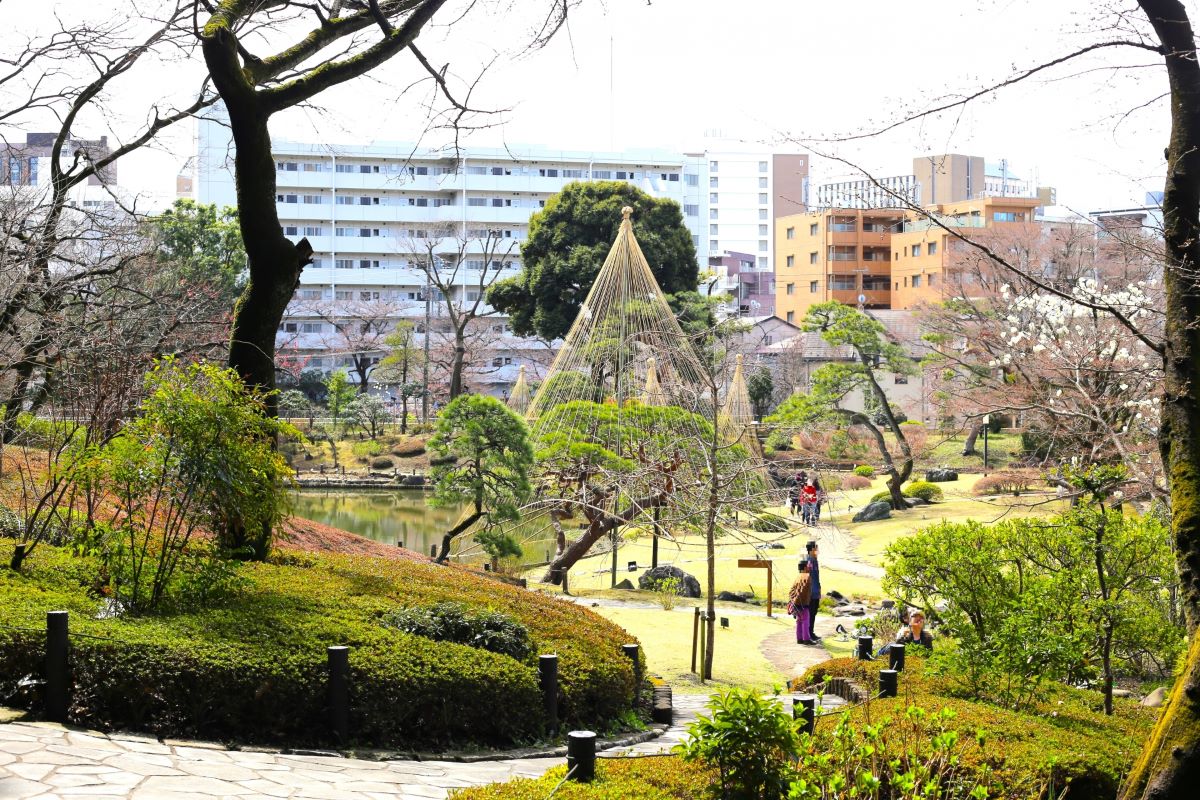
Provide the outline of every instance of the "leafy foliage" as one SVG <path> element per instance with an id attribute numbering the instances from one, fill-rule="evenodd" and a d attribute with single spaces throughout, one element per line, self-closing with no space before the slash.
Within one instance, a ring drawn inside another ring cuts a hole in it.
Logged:
<path id="1" fill-rule="evenodd" d="M 902 490 L 905 497 L 919 498 L 929 502 L 940 501 L 944 499 L 944 494 L 942 489 L 937 484 L 925 481 L 913 481 Z"/>
<path id="2" fill-rule="evenodd" d="M 167 263 L 183 284 L 217 291 L 220 297 L 230 305 L 243 288 L 247 268 L 247 259 L 242 240 L 236 209 L 227 207 L 218 210 L 216 206 L 198 203 L 189 199 L 178 199 L 169 210 L 149 221 L 151 232 L 157 244 L 159 260 Z"/>
<path id="3" fill-rule="evenodd" d="M 661 756 L 634 759 L 602 758 L 597 760 L 595 780 L 590 783 L 564 782 L 566 766 L 555 767 L 538 779 L 521 778 L 508 782 L 451 791 L 452 800 L 546 800 L 551 797 L 557 800 L 702 800 L 716 777 L 712 769 L 702 764 L 683 761 L 676 757 Z"/>
<path id="4" fill-rule="evenodd" d="M 357 389 L 351 382 L 345 370 L 338 370 L 327 375 L 324 383 L 326 391 L 325 398 L 325 404 L 332 418 L 332 422 L 335 429 L 348 412 L 350 405 L 356 397 Z"/>
<path id="5" fill-rule="evenodd" d="M 495 398 L 481 395 L 462 395 L 454 400 L 440 413 L 435 434 L 429 442 L 428 449 L 440 459 L 430 472 L 435 489 L 428 502 L 436 508 L 470 503 L 477 512 L 486 512 L 491 523 L 517 519 L 519 508 L 531 491 L 528 475 L 533 463 L 533 450 L 524 420 Z"/>
<path id="6" fill-rule="evenodd" d="M 497 282 L 489 289 L 486 301 L 500 312 L 509 315 L 514 333 L 552 339 L 564 336 L 574 320 L 603 263 L 622 220 L 621 208 L 633 206 L 633 230 L 660 287 L 668 294 L 696 289 L 698 270 L 694 245 L 678 204 L 672 200 L 654 198 L 629 183 L 614 181 L 573 182 L 547 201 L 546 206 L 530 218 L 529 235 L 521 248 L 523 271 L 517 277 Z"/>
<path id="7" fill-rule="evenodd" d="M 760 367 L 749 374 L 746 381 L 748 394 L 756 416 L 760 418 L 769 413 L 774 390 L 774 385 L 771 371 L 766 367 Z"/>
<path id="8" fill-rule="evenodd" d="M 471 611 L 463 603 L 445 602 L 429 606 L 403 608 L 384 617 L 385 623 L 393 626 L 400 630 L 440 642 L 454 642 L 508 656 L 519 661 L 527 661 L 534 651 L 527 628 L 507 615 L 494 611 Z"/>
<path id="9" fill-rule="evenodd" d="M 858 465 L 853 469 L 853 473 L 858 476 L 866 478 L 870 478 L 874 477 L 875 471 L 873 467 L 869 465 Z"/>

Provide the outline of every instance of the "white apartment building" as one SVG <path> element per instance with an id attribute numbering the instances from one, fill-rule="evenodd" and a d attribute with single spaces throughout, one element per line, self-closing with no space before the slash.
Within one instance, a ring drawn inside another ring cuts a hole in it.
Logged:
<path id="1" fill-rule="evenodd" d="M 772 270 L 774 157 L 769 154 L 698 153 L 687 155 L 658 150 L 631 150 L 615 153 L 558 150 L 546 147 L 470 148 L 454 153 L 399 144 L 333 145 L 276 141 L 274 146 L 279 214 L 286 236 L 308 239 L 314 250 L 313 263 L 304 270 L 296 300 L 280 330 L 278 346 L 308 358 L 306 366 L 326 370 L 351 366 L 355 353 L 371 342 L 337 342 L 330 312 L 313 313 L 319 304 L 368 318 L 358 330 L 369 335 L 378 318 L 411 318 L 423 334 L 426 276 L 419 267 L 431 250 L 450 275 L 458 263 L 450 302 L 471 303 L 479 297 L 481 274 L 487 283 L 516 274 L 521 269 L 520 244 L 527 238 L 529 218 L 568 183 L 580 180 L 618 180 L 630 182 L 652 195 L 679 202 L 703 266 L 710 250 L 740 249 L 757 254 L 759 269 Z M 487 319 L 487 351 L 475 358 L 467 382 L 477 390 L 501 394 L 511 386 L 522 363 L 530 366 L 530 378 L 540 377 L 548 363 L 546 345 L 510 336 L 501 317 Z M 199 120 L 194 194 L 199 202 L 236 206 L 228 128 L 214 119 Z M 447 299 L 433 291 L 431 313 L 437 317 Z M 376 305 L 372 314 L 352 313 L 353 306 Z"/>

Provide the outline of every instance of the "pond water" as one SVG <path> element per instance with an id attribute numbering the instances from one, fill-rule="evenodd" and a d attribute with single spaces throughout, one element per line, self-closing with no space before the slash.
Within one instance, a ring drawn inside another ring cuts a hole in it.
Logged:
<path id="1" fill-rule="evenodd" d="M 440 545 L 443 534 L 459 520 L 462 508 L 433 508 L 426 504 L 427 494 L 420 490 L 380 489 L 330 490 L 307 489 L 295 492 L 293 513 L 297 516 L 354 533 L 387 544 L 401 544 L 411 550 L 428 555 L 431 545 Z M 549 533 L 518 535 L 526 554 L 524 561 L 531 562 L 539 561 L 552 540 Z M 453 553 L 467 551 L 466 560 L 484 559 L 467 534 L 454 541 Z"/>

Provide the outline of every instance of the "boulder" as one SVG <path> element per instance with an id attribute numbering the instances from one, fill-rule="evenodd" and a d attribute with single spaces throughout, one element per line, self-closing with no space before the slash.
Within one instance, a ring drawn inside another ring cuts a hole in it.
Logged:
<path id="1" fill-rule="evenodd" d="M 1132 691 L 1128 689 L 1118 688 L 1114 688 L 1112 691 L 1112 697 L 1118 697 L 1127 698 L 1132 696 Z"/>
<path id="2" fill-rule="evenodd" d="M 833 599 L 836 605 L 841 606 L 849 605 L 850 601 L 846 597 L 836 590 L 832 590 L 827 593 L 827 597 Z"/>
<path id="3" fill-rule="evenodd" d="M 766 545 L 767 549 L 781 550 L 786 549 L 784 544 L 777 542 L 771 542 Z"/>
<path id="4" fill-rule="evenodd" d="M 425 485 L 426 480 L 424 475 L 407 475 L 399 479 L 400 484 L 407 487 L 419 487 Z"/>
<path id="5" fill-rule="evenodd" d="M 716 600 L 720 601 L 735 602 L 746 602 L 747 598 L 741 594 L 728 591 L 722 591 L 717 595 Z"/>
<path id="6" fill-rule="evenodd" d="M 852 603 L 842 606 L 836 606 L 832 612 L 834 617 L 851 616 L 866 616 L 866 609 L 862 604 L 856 603 Z"/>
<path id="7" fill-rule="evenodd" d="M 616 584 L 615 589 L 629 590 L 633 590 L 635 588 L 630 580 L 627 578 Z"/>
<path id="8" fill-rule="evenodd" d="M 1149 707 L 1161 707 L 1165 701 L 1165 690 L 1162 686 L 1153 691 L 1140 701 L 1141 705 Z"/>
<path id="9" fill-rule="evenodd" d="M 959 478 L 957 471 L 945 467 L 927 470 L 925 474 L 925 480 L 932 483 L 957 481 Z"/>
<path id="10" fill-rule="evenodd" d="M 877 501 L 871 503 L 866 506 L 859 512 L 853 516 L 852 521 L 857 523 L 875 521 L 890 518 L 891 514 L 891 504 L 887 501 Z"/>
<path id="11" fill-rule="evenodd" d="M 661 581 L 668 578 L 674 578 L 678 580 L 677 595 L 694 599 L 702 596 L 699 581 L 692 575 L 673 565 L 667 565 L 650 568 L 640 576 L 638 580 L 639 589 L 652 590 Z"/>

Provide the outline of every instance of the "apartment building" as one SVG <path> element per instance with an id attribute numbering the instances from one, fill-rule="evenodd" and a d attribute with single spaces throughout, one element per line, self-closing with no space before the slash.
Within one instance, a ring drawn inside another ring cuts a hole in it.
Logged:
<path id="1" fill-rule="evenodd" d="M 776 273 L 776 314 L 788 322 L 798 323 L 812 305 L 832 300 L 873 309 L 890 309 L 891 237 L 901 224 L 903 212 L 896 209 L 831 209 L 782 217 L 777 224 L 776 247 L 779 263 Z"/>
<path id="2" fill-rule="evenodd" d="M 774 209 L 793 209 L 807 177 L 807 157 L 732 150 L 587 152 L 538 147 L 470 148 L 453 153 L 400 144 L 336 145 L 275 141 L 277 206 L 286 236 L 308 239 L 314 250 L 313 262 L 302 274 L 300 288 L 280 330 L 279 346 L 306 359 L 305 366 L 325 370 L 349 367 L 368 350 L 379 354 L 388 319 L 414 319 L 423 337 L 427 279 L 420 266 L 433 260 L 452 287 L 448 298 L 435 289 L 430 292 L 431 317 L 438 317 L 448 303 L 473 304 L 494 280 L 516 275 L 521 268 L 520 245 L 527 238 L 529 218 L 569 182 L 581 180 L 626 180 L 652 195 L 679 202 L 703 268 L 714 254 L 742 252 L 752 256 L 746 272 L 768 277 L 752 284 L 772 290 Z M 229 133 L 217 110 L 197 123 L 197 152 L 194 192 L 200 202 L 236 206 Z M 488 349 L 468 380 L 478 390 L 501 394 L 512 384 L 522 363 L 530 366 L 532 379 L 541 374 L 545 345 L 510 336 L 501 317 L 489 317 L 488 331 L 499 326 L 503 335 L 486 337 Z M 735 273 L 722 272 L 719 286 L 740 297 L 742 263 Z M 374 307 L 365 322 L 355 322 L 364 303 Z M 735 299 L 728 313 L 750 313 L 741 309 Z M 432 319 L 430 331 L 436 333 L 440 322 Z"/>

